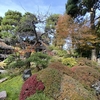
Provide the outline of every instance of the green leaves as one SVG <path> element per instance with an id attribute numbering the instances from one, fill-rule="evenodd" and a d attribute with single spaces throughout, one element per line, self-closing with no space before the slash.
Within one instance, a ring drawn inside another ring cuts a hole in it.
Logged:
<path id="1" fill-rule="evenodd" d="M 49 16 L 46 21 L 46 24 L 45 31 L 48 31 L 46 32 L 53 30 L 51 31 L 55 30 L 55 27 L 59 17 L 59 14 L 54 14 L 50 16 Z"/>
<path id="2" fill-rule="evenodd" d="M 33 54 L 27 59 L 27 62 L 33 62 L 38 66 L 42 66 L 42 68 L 48 67 L 46 66 L 48 65 L 50 58 L 51 57 L 46 54 L 44 54 L 41 52 L 37 52 Z"/>
<path id="3" fill-rule="evenodd" d="M 18 12 L 9 10 L 5 13 L 5 17 L 1 20 L 1 29 L 0 27 L 1 35 L 0 33 L 2 39 L 3 38 L 11 38 L 12 36 L 13 35 L 14 35 L 15 29 L 15 28 L 18 24 L 22 15 L 20 14 L 22 13 Z M 12 33 L 13 33 L 14 34 L 12 34 Z"/>
<path id="4" fill-rule="evenodd" d="M 78 0 L 68 0 L 67 4 L 66 5 L 66 13 L 72 16 L 73 18 L 78 12 L 78 5 L 77 7 Z"/>

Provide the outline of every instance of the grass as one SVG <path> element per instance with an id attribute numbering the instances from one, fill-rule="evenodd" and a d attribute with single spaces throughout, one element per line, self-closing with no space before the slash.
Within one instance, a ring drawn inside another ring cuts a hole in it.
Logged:
<path id="1" fill-rule="evenodd" d="M 17 76 L 13 78 L 6 81 L 2 83 L 0 83 L 0 92 L 5 90 L 7 92 L 7 96 L 6 100 L 18 100 L 20 92 L 23 82 L 22 77 L 21 76 Z"/>

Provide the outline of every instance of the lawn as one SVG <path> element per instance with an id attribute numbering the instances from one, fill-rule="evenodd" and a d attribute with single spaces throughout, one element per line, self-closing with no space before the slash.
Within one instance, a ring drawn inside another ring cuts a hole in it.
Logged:
<path id="1" fill-rule="evenodd" d="M 11 79 L 8 79 L 8 80 L 2 83 L 0 83 L 0 92 L 5 90 L 7 93 L 7 99 L 5 100 L 18 100 L 20 92 L 23 82 L 22 77 L 21 76 L 17 76 Z"/>

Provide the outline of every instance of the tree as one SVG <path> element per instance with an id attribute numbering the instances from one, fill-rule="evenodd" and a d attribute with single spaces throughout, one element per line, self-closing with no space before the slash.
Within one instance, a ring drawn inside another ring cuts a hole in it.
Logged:
<path id="1" fill-rule="evenodd" d="M 76 17 L 78 12 L 78 5 L 77 7 L 78 0 L 68 0 L 66 6 L 66 12 L 67 14 L 73 16 L 71 17 Z"/>
<path id="2" fill-rule="evenodd" d="M 1 23 L 3 18 L 1 16 L 0 18 L 0 33 L 1 31 Z M 1 35 L 0 37 L 1 39 Z"/>
<path id="3" fill-rule="evenodd" d="M 45 32 L 48 32 L 50 34 L 55 33 L 55 27 L 57 23 L 59 16 L 59 14 L 55 14 L 51 15 L 46 19 L 46 23 Z"/>
<path id="4" fill-rule="evenodd" d="M 15 28 L 18 24 L 22 15 L 21 14 L 20 12 L 8 10 L 5 14 L 5 16 L 2 20 L 1 25 L 1 34 L 2 38 L 7 38 L 12 36 L 12 34 L 13 36 L 15 32 Z"/>
<path id="5" fill-rule="evenodd" d="M 86 57 L 90 57 L 91 55 L 91 50 L 94 49 L 95 49 L 94 43 L 95 44 L 97 44 L 99 42 L 96 35 L 94 33 L 93 35 L 93 30 L 90 30 L 92 29 L 87 26 L 81 26 L 77 25 L 76 28 L 77 26 L 77 30 L 72 33 L 73 45 L 75 45 L 76 48 L 80 55 Z"/>
<path id="6" fill-rule="evenodd" d="M 49 16 L 46 20 L 45 32 L 47 35 L 46 36 L 49 37 L 49 39 L 51 43 L 55 39 L 55 33 L 56 33 L 56 25 L 59 17 L 59 14 L 54 14 Z M 52 36 L 52 37 L 49 36 Z M 52 38 L 53 37 L 53 38 Z"/>
<path id="7" fill-rule="evenodd" d="M 35 26 L 31 25 L 34 24 L 38 23 L 37 22 L 37 19 L 35 15 L 31 13 L 27 12 L 22 16 L 22 17 L 19 23 L 19 24 L 16 29 L 17 34 L 20 38 L 29 39 L 30 36 L 34 36 L 35 30 Z"/>
<path id="8" fill-rule="evenodd" d="M 62 48 L 64 44 L 65 40 L 70 34 L 71 30 L 71 26 L 73 22 L 72 18 L 68 15 L 64 14 L 66 15 L 63 15 L 59 16 L 58 21 L 56 27 L 56 45 L 60 46 Z"/>
<path id="9" fill-rule="evenodd" d="M 93 1 L 89 0 L 81 0 L 83 1 L 77 0 L 78 1 L 74 4 L 77 6 L 77 10 L 76 8 L 74 12 L 72 11 L 74 10 L 70 7 L 71 5 L 71 4 L 70 2 L 69 4 L 70 0 L 68 0 L 68 2 L 66 5 L 66 13 L 67 13 L 73 17 L 73 18 L 77 18 L 77 22 L 82 22 L 83 18 L 81 17 L 84 16 L 87 12 L 90 13 L 90 25 L 89 25 L 91 28 L 91 33 L 92 37 L 94 35 L 96 37 L 97 37 L 96 39 L 96 40 L 97 41 L 97 39 L 99 40 L 98 41 L 98 42 L 97 42 L 92 43 L 94 42 L 90 43 L 92 42 L 88 42 L 95 48 L 93 49 L 97 49 L 97 44 L 98 44 L 100 38 L 100 37 L 98 37 L 97 36 L 97 32 L 95 30 L 96 26 L 95 21 L 96 15 L 96 11 L 97 9 L 100 10 L 100 1 L 98 0 L 91 0 Z M 71 0 L 72 3 L 74 3 L 74 0 Z M 73 13 L 69 13 L 72 12 L 73 12 Z M 96 56 L 95 57 L 96 59 Z"/>

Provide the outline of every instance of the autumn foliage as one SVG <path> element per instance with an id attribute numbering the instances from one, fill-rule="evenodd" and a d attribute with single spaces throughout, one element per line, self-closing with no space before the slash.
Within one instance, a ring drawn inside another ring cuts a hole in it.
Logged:
<path id="1" fill-rule="evenodd" d="M 56 34 L 55 38 L 56 36 L 57 45 L 62 46 L 65 42 L 64 38 L 65 40 L 70 34 L 73 28 L 71 28 L 72 26 L 73 21 L 71 17 L 69 15 L 65 14 L 66 15 L 60 15 L 58 19 L 58 21 L 56 27 Z"/>
<path id="2" fill-rule="evenodd" d="M 58 21 L 56 27 L 56 31 L 58 36 L 62 38 L 66 38 L 68 36 L 70 29 L 70 25 L 71 27 L 72 20 L 70 16 L 65 14 L 66 15 L 60 15 L 58 19 Z"/>

